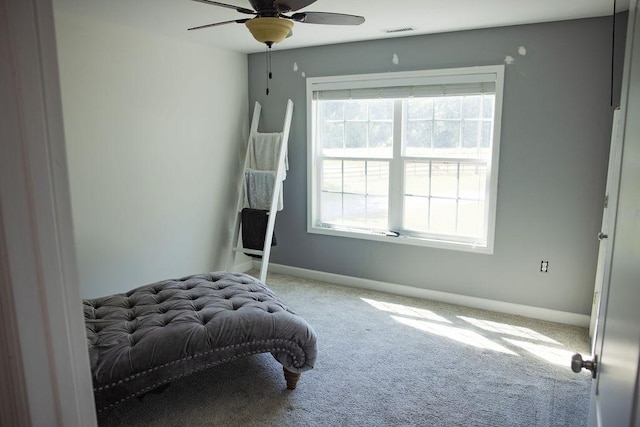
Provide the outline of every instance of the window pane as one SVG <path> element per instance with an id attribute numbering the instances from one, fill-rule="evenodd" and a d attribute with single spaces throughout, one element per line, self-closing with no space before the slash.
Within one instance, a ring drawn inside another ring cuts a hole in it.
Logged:
<path id="1" fill-rule="evenodd" d="M 404 137 L 404 155 L 409 156 L 423 156 L 428 155 L 431 149 L 431 140 L 433 121 L 417 120 L 409 121 L 406 125 L 406 131 Z"/>
<path id="2" fill-rule="evenodd" d="M 429 205 L 427 197 L 404 196 L 404 209 L 403 228 L 416 231 L 424 232 L 428 232 L 428 214 L 429 212 L 428 207 Z"/>
<path id="3" fill-rule="evenodd" d="M 336 160 L 324 160 L 322 164 L 322 178 L 321 185 L 322 191 L 342 192 L 342 161 Z"/>
<path id="4" fill-rule="evenodd" d="M 363 195 L 344 194 L 343 199 L 344 203 L 343 224 L 354 226 L 361 226 L 365 224 L 366 214 L 366 197 Z"/>
<path id="5" fill-rule="evenodd" d="M 491 94 L 488 94 L 483 96 L 483 118 L 488 119 L 493 119 L 494 115 L 495 99 L 495 95 Z"/>
<path id="6" fill-rule="evenodd" d="M 430 168 L 428 162 L 405 162 L 405 195 L 414 195 L 429 196 L 429 176 Z"/>
<path id="7" fill-rule="evenodd" d="M 371 228 L 375 229 L 386 230 L 388 229 L 388 197 L 384 196 L 368 196 L 366 200 L 367 202 L 367 216 L 366 225 Z"/>
<path id="8" fill-rule="evenodd" d="M 433 120 L 433 98 L 417 98 L 413 99 L 406 100 L 406 104 L 407 118 L 410 120 L 420 119 L 427 120 Z"/>
<path id="9" fill-rule="evenodd" d="M 391 121 L 393 118 L 393 100 L 369 100 L 369 119 L 374 121 L 379 120 Z"/>
<path id="10" fill-rule="evenodd" d="M 478 237 L 482 235 L 482 231 L 481 224 L 484 216 L 483 209 L 484 205 L 482 202 L 468 201 L 460 201 L 458 209 L 458 234 L 467 236 Z"/>
<path id="11" fill-rule="evenodd" d="M 389 190 L 389 162 L 381 162 L 371 161 L 367 163 L 367 194 L 369 195 L 388 196 Z"/>
<path id="12" fill-rule="evenodd" d="M 336 224 L 342 224 L 342 193 L 337 193 L 321 192 L 321 205 L 320 222 Z"/>
<path id="13" fill-rule="evenodd" d="M 365 161 L 344 161 L 344 192 L 347 193 L 366 194 L 366 184 Z"/>
<path id="14" fill-rule="evenodd" d="M 367 100 L 354 100 L 352 101 L 345 101 L 345 113 L 344 118 L 348 121 L 358 120 L 365 121 L 367 120 Z"/>
<path id="15" fill-rule="evenodd" d="M 470 164 L 461 164 L 460 167 L 459 193 L 459 197 L 465 199 L 480 200 L 484 200 L 485 196 L 486 180 L 486 176 L 487 170 L 486 165 Z"/>
<path id="16" fill-rule="evenodd" d="M 490 147 L 491 143 L 491 139 L 493 123 L 489 121 L 484 121 L 482 127 L 482 132 L 481 147 Z"/>
<path id="17" fill-rule="evenodd" d="M 450 149 L 459 147 L 460 135 L 460 121 L 434 121 L 434 148 L 438 150 L 438 154 L 443 155 L 456 152 L 456 150 L 452 150 Z"/>
<path id="18" fill-rule="evenodd" d="M 333 120 L 337 120 L 341 121 L 344 120 L 344 103 L 340 101 L 327 101 L 320 103 L 321 121 Z"/>
<path id="19" fill-rule="evenodd" d="M 462 103 L 462 117 L 466 119 L 477 119 L 481 117 L 481 107 L 482 109 L 483 96 L 480 95 L 476 96 L 464 96 Z"/>
<path id="20" fill-rule="evenodd" d="M 458 163 L 444 162 L 432 162 L 431 181 L 431 195 L 441 197 L 456 198 L 458 190 Z"/>
<path id="21" fill-rule="evenodd" d="M 321 222 L 358 227 L 384 230 L 388 229 L 388 208 L 389 163 L 385 161 L 354 161 L 324 160 L 322 165 L 323 177 L 321 199 Z"/>
<path id="22" fill-rule="evenodd" d="M 434 119 L 460 119 L 461 115 L 462 97 L 458 96 L 451 96 L 449 97 L 438 97 L 434 98 Z"/>
<path id="23" fill-rule="evenodd" d="M 455 200 L 432 198 L 431 201 L 431 207 L 429 227 L 429 231 L 433 233 L 444 234 L 455 234 L 456 228 L 456 206 L 457 204 Z"/>
<path id="24" fill-rule="evenodd" d="M 391 122 L 369 122 L 369 147 L 376 152 L 376 155 L 370 155 L 370 157 L 392 157 L 392 151 L 393 126 Z"/>
<path id="25" fill-rule="evenodd" d="M 483 126 L 482 121 L 478 120 L 468 120 L 463 122 L 462 131 L 462 147 L 466 149 L 470 148 L 474 150 L 463 150 L 464 153 L 470 153 L 477 154 L 477 147 L 479 147 L 481 143 L 482 127 Z"/>
<path id="26" fill-rule="evenodd" d="M 367 122 L 345 122 L 345 147 L 353 149 L 365 149 L 367 145 Z M 353 153 L 349 149 L 349 155 L 355 155 L 362 156 L 366 154 L 359 152 Z"/>
<path id="27" fill-rule="evenodd" d="M 323 154 L 328 155 L 332 153 L 335 155 L 337 148 L 339 150 L 343 148 L 344 140 L 344 126 L 343 122 L 336 123 L 334 122 L 322 122 L 319 132 L 319 137 L 323 153 Z"/>

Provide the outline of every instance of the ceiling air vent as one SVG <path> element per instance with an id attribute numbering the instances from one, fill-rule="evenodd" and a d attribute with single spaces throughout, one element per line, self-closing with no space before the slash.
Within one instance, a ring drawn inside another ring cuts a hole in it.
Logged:
<path id="1" fill-rule="evenodd" d="M 414 27 L 406 26 L 405 27 L 401 27 L 384 29 L 382 31 L 388 34 L 404 32 L 413 31 L 416 29 Z"/>

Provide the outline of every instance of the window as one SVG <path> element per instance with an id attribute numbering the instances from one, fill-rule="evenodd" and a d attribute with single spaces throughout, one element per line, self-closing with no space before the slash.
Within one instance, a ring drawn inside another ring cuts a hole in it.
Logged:
<path id="1" fill-rule="evenodd" d="M 309 232 L 491 253 L 493 251 L 503 77 L 503 65 L 443 70 L 313 78 L 307 79 L 309 146 L 309 209 L 308 228 Z"/>

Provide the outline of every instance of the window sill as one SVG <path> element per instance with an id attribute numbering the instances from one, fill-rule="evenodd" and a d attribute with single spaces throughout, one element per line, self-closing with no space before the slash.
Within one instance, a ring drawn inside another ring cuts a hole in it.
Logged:
<path id="1" fill-rule="evenodd" d="M 493 249 L 492 245 L 485 245 L 481 246 L 473 243 L 460 242 L 423 238 L 411 236 L 395 235 L 394 232 L 386 232 L 369 231 L 354 229 L 343 229 L 312 227 L 308 227 L 307 233 L 366 240 L 407 245 L 449 250 L 462 251 L 489 255 L 493 254 Z"/>

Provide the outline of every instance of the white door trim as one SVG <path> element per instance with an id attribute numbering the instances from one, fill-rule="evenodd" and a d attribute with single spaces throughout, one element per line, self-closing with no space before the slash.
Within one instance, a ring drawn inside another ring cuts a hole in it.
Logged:
<path id="1" fill-rule="evenodd" d="M 13 305 L 23 370 L 22 375 L 25 393 L 30 425 L 85 426 L 97 425 L 76 266 L 58 71 L 52 0 L 0 0 L 0 142 L 0 223 L 3 228 L 0 256 L 3 292 L 14 297 L 3 304 Z M 3 325 L 3 333 L 17 332 L 15 328 Z M 19 419 L 26 422 L 24 413 Z"/>
<path id="2" fill-rule="evenodd" d="M 592 339 L 592 354 L 595 349 L 595 344 L 596 330 L 598 326 L 597 318 L 600 307 L 603 283 L 608 280 L 611 261 L 611 257 L 609 253 L 609 249 L 613 243 L 620 179 L 622 156 L 622 145 L 623 129 L 620 127 L 624 124 L 621 118 L 623 111 L 618 107 L 613 114 L 613 120 L 611 141 L 610 146 L 604 209 L 601 228 L 601 232 L 608 236 L 600 241 L 595 280 L 595 284 L 589 330 L 589 334 Z"/>

